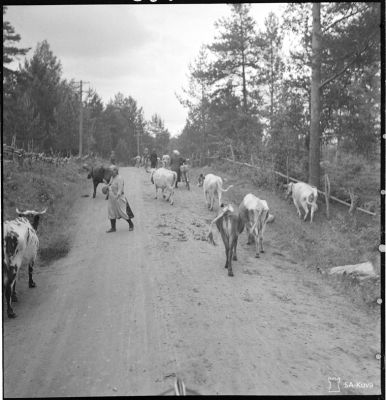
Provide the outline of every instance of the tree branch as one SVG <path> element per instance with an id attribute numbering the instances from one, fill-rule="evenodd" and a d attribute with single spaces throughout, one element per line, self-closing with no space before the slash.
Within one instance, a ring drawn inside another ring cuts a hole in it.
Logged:
<path id="1" fill-rule="evenodd" d="M 329 25 L 322 30 L 322 33 L 324 33 L 330 29 L 332 27 L 340 22 L 353 16 L 361 12 L 363 10 L 361 9 L 356 9 L 358 10 L 351 12 L 348 16 L 347 14 L 335 21 L 334 21 Z"/>
<path id="2" fill-rule="evenodd" d="M 319 89 L 321 89 L 332 81 L 334 80 L 348 70 L 357 60 L 370 46 L 372 42 L 371 41 L 371 36 L 362 50 L 358 51 L 352 60 L 344 67 L 339 71 L 329 78 L 328 78 L 320 84 Z"/>
<path id="3" fill-rule="evenodd" d="M 354 59 L 350 62 L 343 68 L 332 76 L 320 84 L 319 89 L 321 89 L 332 81 L 334 80 L 348 70 L 350 66 L 354 64 L 357 58 L 358 57 L 354 57 Z"/>

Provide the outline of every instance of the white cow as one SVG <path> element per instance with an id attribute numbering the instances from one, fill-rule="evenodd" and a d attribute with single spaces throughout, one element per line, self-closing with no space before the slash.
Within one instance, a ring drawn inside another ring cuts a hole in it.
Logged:
<path id="1" fill-rule="evenodd" d="M 269 208 L 267 202 L 258 198 L 252 194 L 247 194 L 240 204 L 239 209 L 240 218 L 242 219 L 245 226 L 248 237 L 248 241 L 247 244 L 251 244 L 254 238 L 256 249 L 256 258 L 259 258 L 260 251 L 264 254 L 263 241 L 265 228 L 269 219 L 273 220 L 273 217 L 270 218 Z"/>
<path id="2" fill-rule="evenodd" d="M 171 205 L 174 203 L 174 189 L 177 179 L 177 173 L 168 169 L 162 167 L 151 171 L 151 181 L 155 186 L 156 192 L 155 199 L 157 199 L 157 193 L 158 189 L 162 189 L 163 198 L 165 198 L 164 190 L 167 189 L 170 193 L 167 199 Z"/>
<path id="3" fill-rule="evenodd" d="M 222 201 L 221 202 L 222 193 L 227 191 L 234 186 L 230 185 L 226 190 L 222 188 L 223 183 L 222 178 L 213 174 L 208 174 L 204 177 L 203 188 L 206 202 L 209 209 L 213 210 L 215 195 L 217 195 L 218 199 L 219 207 L 221 207 Z"/>
<path id="4" fill-rule="evenodd" d="M 5 221 L 3 225 L 3 283 L 5 291 L 5 295 L 7 306 L 7 314 L 9 318 L 15 318 L 16 315 L 11 306 L 12 301 L 17 301 L 16 288 L 16 282 L 20 269 L 22 265 L 28 265 L 29 283 L 29 287 L 33 289 L 36 285 L 32 278 L 34 264 L 36 259 L 39 246 L 39 240 L 36 232 L 39 222 L 40 215 L 45 213 L 46 209 L 41 212 L 31 211 L 20 212 L 17 208 L 16 210 L 20 217 L 10 221 Z"/>
<path id="5" fill-rule="evenodd" d="M 286 194 L 286 199 L 292 192 L 292 197 L 299 216 L 301 219 L 302 215 L 299 207 L 301 206 L 305 211 L 304 222 L 307 218 L 309 211 L 309 207 L 311 210 L 311 214 L 310 221 L 312 224 L 314 212 L 319 208 L 316 203 L 318 194 L 317 188 L 303 182 L 299 182 L 295 183 L 292 182 L 288 184 Z"/>

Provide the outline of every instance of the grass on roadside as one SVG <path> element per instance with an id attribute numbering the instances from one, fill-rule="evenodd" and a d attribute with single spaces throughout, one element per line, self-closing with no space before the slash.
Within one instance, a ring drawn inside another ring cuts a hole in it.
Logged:
<path id="1" fill-rule="evenodd" d="M 20 210 L 33 209 L 39 211 L 47 207 L 47 212 L 41 217 L 38 229 L 39 240 L 40 244 L 38 262 L 39 266 L 44 266 L 53 261 L 66 255 L 70 251 L 73 229 L 71 216 L 73 207 L 79 196 L 82 183 L 86 178 L 86 174 L 81 165 L 73 162 L 57 167 L 51 164 L 34 164 L 31 168 L 27 169 L 19 166 L 13 162 L 5 160 L 3 164 L 3 206 L 2 213 L 3 221 L 17 218 L 16 207 Z"/>

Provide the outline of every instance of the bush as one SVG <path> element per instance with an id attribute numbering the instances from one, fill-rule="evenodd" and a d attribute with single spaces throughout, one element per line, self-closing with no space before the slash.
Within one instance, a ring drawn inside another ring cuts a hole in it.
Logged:
<path id="1" fill-rule="evenodd" d="M 69 222 L 73 205 L 79 197 L 82 183 L 86 178 L 86 174 L 75 161 L 60 167 L 55 167 L 48 165 L 35 164 L 28 170 L 18 167 L 13 162 L 4 164 L 3 203 L 3 220 L 10 220 L 16 217 L 16 208 L 23 210 L 29 209 L 40 210 L 47 207 L 47 212 L 42 217 L 38 229 L 38 234 L 40 243 L 38 264 L 42 265 L 64 256 L 68 253 L 71 243 L 72 231 Z"/>
<path id="2" fill-rule="evenodd" d="M 328 173 L 331 185 L 331 195 L 335 196 L 344 200 L 350 200 L 348 189 L 353 189 L 354 193 L 359 196 L 361 205 L 371 202 L 374 202 L 375 208 L 380 206 L 379 196 L 380 184 L 380 162 L 369 161 L 361 155 L 347 154 L 342 154 L 339 159 L 332 162 L 325 162 L 323 166 L 324 171 L 321 173 Z"/>

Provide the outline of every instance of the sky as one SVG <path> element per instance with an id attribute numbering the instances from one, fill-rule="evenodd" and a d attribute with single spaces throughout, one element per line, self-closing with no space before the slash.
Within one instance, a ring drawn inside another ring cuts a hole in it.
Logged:
<path id="1" fill-rule="evenodd" d="M 105 105 L 120 91 L 125 97 L 132 96 L 144 111 L 144 116 L 148 121 L 155 112 L 161 117 L 172 136 L 180 134 L 185 124 L 187 111 L 178 101 L 176 94 L 182 94 L 182 88 L 188 85 L 189 64 L 195 60 L 202 45 L 212 43 L 216 35 L 215 22 L 221 18 L 230 16 L 229 6 L 225 4 L 151 4 L 105 5 L 79 5 L 9 6 L 3 20 L 9 21 L 21 38 L 18 47 L 32 47 L 26 57 L 31 58 L 38 42 L 47 40 L 53 53 L 62 64 L 62 79 L 90 82 L 85 87 L 94 89 L 102 99 Z M 285 5 L 281 3 L 253 3 L 251 11 L 259 30 L 264 28 L 264 20 L 271 11 L 280 16 Z"/>

